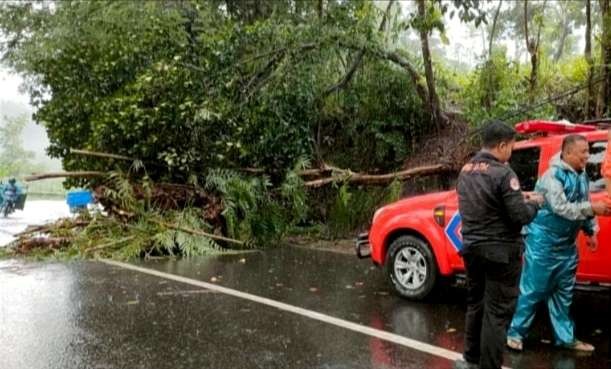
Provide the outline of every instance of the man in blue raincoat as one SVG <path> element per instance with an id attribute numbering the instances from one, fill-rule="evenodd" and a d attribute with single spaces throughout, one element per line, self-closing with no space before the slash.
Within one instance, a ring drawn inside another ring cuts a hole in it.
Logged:
<path id="1" fill-rule="evenodd" d="M 7 185 L 5 187 L 3 193 L 3 197 L 5 201 L 10 202 L 14 204 L 16 202 L 18 194 L 18 191 L 15 178 L 10 178 Z"/>
<path id="2" fill-rule="evenodd" d="M 589 155 L 589 146 L 586 138 L 580 135 L 569 135 L 563 140 L 561 153 L 552 158 L 549 169 L 538 182 L 535 188 L 536 192 L 543 194 L 546 202 L 533 221 L 526 228 L 524 263 L 520 281 L 520 292 L 515 313 L 507 335 L 507 345 L 514 350 L 522 351 L 522 341 L 533 321 L 537 305 L 541 302 L 547 302 L 556 345 L 574 350 L 590 352 L 594 350 L 593 345 L 577 340 L 574 335 L 574 324 L 569 314 L 576 277 L 578 258 L 576 239 L 581 230 L 588 236 L 588 246 L 593 250 L 597 248 L 596 234 L 598 229 L 594 215 L 605 215 L 610 212 L 604 203 L 590 203 L 589 198 L 589 183 L 585 169 Z"/>

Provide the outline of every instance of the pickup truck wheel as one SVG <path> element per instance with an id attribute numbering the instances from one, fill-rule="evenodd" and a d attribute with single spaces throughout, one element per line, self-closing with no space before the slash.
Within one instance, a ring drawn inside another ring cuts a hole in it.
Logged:
<path id="1" fill-rule="evenodd" d="M 433 254 L 428 244 L 419 238 L 405 235 L 397 238 L 390 245 L 387 253 L 385 265 L 386 273 L 390 282 L 397 292 L 403 297 L 415 300 L 421 300 L 428 296 L 433 289 L 437 279 L 437 265 Z"/>

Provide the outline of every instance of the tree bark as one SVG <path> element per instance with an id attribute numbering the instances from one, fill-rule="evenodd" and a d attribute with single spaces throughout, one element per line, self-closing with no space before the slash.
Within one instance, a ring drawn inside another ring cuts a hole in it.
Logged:
<path id="1" fill-rule="evenodd" d="M 60 229 L 65 230 L 78 227 L 84 227 L 90 224 L 90 221 L 86 220 L 70 220 L 69 218 L 65 218 L 51 224 L 32 226 L 28 226 L 25 230 L 21 232 L 16 234 L 15 236 L 20 237 L 27 236 L 36 233 L 48 233 L 55 229 Z"/>
<path id="2" fill-rule="evenodd" d="M 432 114 L 430 110 L 429 99 L 429 94 L 426 88 L 424 78 L 420 74 L 409 62 L 409 61 L 399 55 L 398 53 L 394 52 L 379 51 L 375 53 L 380 57 L 391 61 L 405 69 L 413 83 L 416 89 L 416 91 L 424 106 L 427 111 L 427 113 Z"/>
<path id="3" fill-rule="evenodd" d="M 489 36 L 488 45 L 488 58 L 487 67 L 492 68 L 494 67 L 492 59 L 493 43 L 501 7 L 503 2 L 500 0 L 494 16 Z M 496 91 L 492 84 L 492 73 L 487 73 L 486 85 L 484 89 L 485 92 L 483 97 L 482 102 L 485 108 L 489 109 L 491 108 Z"/>
<path id="4" fill-rule="evenodd" d="M 586 0 L 586 21 L 585 44 L 584 56 L 588 65 L 587 92 L 584 113 L 584 119 L 587 120 L 592 117 L 593 109 L 595 106 L 593 80 L 593 74 L 594 70 L 591 49 L 592 40 L 591 11 L 591 0 Z"/>
<path id="5" fill-rule="evenodd" d="M 58 249 L 62 247 L 67 246 L 73 239 L 66 237 L 36 237 L 30 239 L 22 240 L 18 241 L 18 246 L 16 247 L 16 251 L 23 254 L 27 253 L 35 248 L 39 248 Z"/>
<path id="6" fill-rule="evenodd" d="M 356 173 L 349 170 L 343 170 L 339 169 L 334 172 L 338 173 L 330 177 L 308 181 L 303 184 L 307 187 L 316 188 L 336 182 L 345 182 L 355 184 L 378 185 L 382 185 L 387 184 L 396 179 L 402 180 L 413 177 L 431 175 L 446 172 L 449 168 L 442 164 L 434 164 L 391 173 L 376 175 L 361 173 Z"/>
<path id="7" fill-rule="evenodd" d="M 318 0 L 317 7 L 318 16 L 319 20 L 322 20 L 324 16 L 324 0 Z"/>
<path id="8" fill-rule="evenodd" d="M 537 35 L 535 40 L 531 40 L 529 35 L 528 22 L 528 0 L 524 0 L 524 20 L 525 34 L 527 49 L 530 55 L 531 59 L 531 72 L 529 80 L 529 103 L 533 103 L 534 99 L 534 95 L 537 83 L 538 75 L 538 70 L 539 60 L 538 56 L 540 43 L 540 39 L 542 24 L 540 24 L 537 31 Z M 547 0 L 545 0 L 543 4 L 543 13 L 546 6 Z"/>
<path id="9" fill-rule="evenodd" d="M 524 0 L 524 28 L 526 43 L 526 47 L 527 51 L 531 57 L 531 73 L 529 79 L 529 103 L 533 103 L 533 82 L 536 78 L 536 55 L 534 52 L 534 43 L 530 40 L 528 24 L 529 20 L 528 19 L 528 0 Z"/>
<path id="10" fill-rule="evenodd" d="M 250 21 L 254 21 L 260 18 L 262 13 L 261 10 L 261 4 L 260 0 L 254 0 L 254 6 L 253 8 L 254 12 L 253 19 Z"/>
<path id="11" fill-rule="evenodd" d="M 491 60 L 492 58 L 492 46 L 493 42 L 499 15 L 502 4 L 502 0 L 499 0 L 499 4 L 496 10 L 492 25 L 491 30 L 489 37 L 488 52 L 488 59 Z"/>
<path id="12" fill-rule="evenodd" d="M 29 182 L 39 180 L 54 178 L 66 178 L 71 177 L 78 178 L 97 177 L 106 175 L 108 173 L 96 171 L 78 171 L 76 172 L 56 172 L 39 174 L 35 174 L 28 176 L 24 177 L 24 181 Z"/>
<path id="13" fill-rule="evenodd" d="M 432 65 L 432 61 L 428 39 L 428 30 L 420 26 L 419 32 L 421 44 L 428 94 L 428 101 L 429 109 L 432 114 L 432 119 L 436 127 L 438 133 L 441 131 L 442 127 L 446 123 L 444 117 L 441 112 L 439 99 L 436 93 L 434 75 Z M 419 18 L 424 19 L 426 16 L 425 0 L 417 0 Z"/>
<path id="14" fill-rule="evenodd" d="M 601 53 L 602 67 L 601 73 L 602 81 L 599 101 L 597 109 L 597 116 L 603 116 L 609 113 L 610 110 L 609 105 L 611 102 L 611 23 L 610 0 L 600 0 L 600 4 L 602 15 Z"/>
<path id="15" fill-rule="evenodd" d="M 89 156 L 100 157 L 104 158 L 121 160 L 130 161 L 136 161 L 139 159 L 126 156 L 114 154 L 99 152 L 92 151 L 88 150 L 75 149 L 71 149 L 69 150 L 70 154 L 75 154 Z"/>

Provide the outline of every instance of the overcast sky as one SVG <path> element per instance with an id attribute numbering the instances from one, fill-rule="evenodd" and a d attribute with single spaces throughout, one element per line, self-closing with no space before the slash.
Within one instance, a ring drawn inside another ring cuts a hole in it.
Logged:
<path id="1" fill-rule="evenodd" d="M 29 100 L 28 96 L 19 92 L 19 87 L 22 82 L 21 77 L 13 73 L 10 73 L 8 69 L 0 64 L 0 100 L 17 102 L 19 103 L 28 104 Z"/>

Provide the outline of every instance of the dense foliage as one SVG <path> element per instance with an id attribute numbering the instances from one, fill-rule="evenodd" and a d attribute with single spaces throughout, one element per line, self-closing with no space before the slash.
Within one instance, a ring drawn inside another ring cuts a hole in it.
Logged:
<path id="1" fill-rule="evenodd" d="M 348 232 L 397 188 L 361 194 L 362 189 L 339 185 L 329 194 L 311 197 L 326 206 L 318 212 L 293 181 L 288 192 L 282 190 L 300 164 L 325 162 L 356 171 L 378 173 L 400 169 L 406 159 L 423 153 L 422 140 L 442 132 L 456 121 L 476 126 L 490 118 L 502 118 L 511 123 L 531 117 L 580 120 L 608 114 L 608 67 L 603 61 L 609 52 L 609 0 L 592 1 L 592 17 L 586 17 L 586 2 L 499 2 L 419 0 L 413 3 L 325 0 L 245 0 L 165 1 L 112 1 L 11 2 L 0 5 L 3 62 L 25 76 L 36 112 L 35 120 L 46 127 L 51 141 L 49 154 L 62 159 L 66 170 L 128 170 L 131 163 L 70 154 L 71 148 L 113 153 L 140 159 L 150 180 L 197 184 L 223 193 L 228 205 L 227 216 L 240 218 L 240 224 L 228 224 L 228 232 L 237 238 L 243 233 L 255 238 L 259 227 L 273 229 L 273 233 L 282 234 L 287 230 L 281 219 L 290 219 L 289 223 L 327 216 L 337 222 L 333 235 Z M 482 34 L 486 50 L 473 70 L 444 58 L 447 20 L 455 16 Z M 592 51 L 581 54 L 574 29 L 587 23 Z M 503 38 L 516 41 L 514 58 L 500 42 Z M 266 176 L 253 178 L 240 175 L 245 169 L 263 172 Z M 442 43 L 428 45 L 433 38 Z"/>
<path id="2" fill-rule="evenodd" d="M 154 178 L 188 181 L 192 176 L 203 176 L 211 168 L 258 167 L 272 173 L 292 167 L 300 157 L 313 157 L 318 142 L 320 151 L 357 168 L 391 168 L 398 165 L 409 151 L 409 143 L 424 132 L 421 106 L 405 73 L 384 62 L 368 58 L 363 62 L 363 69 L 344 93 L 335 93 L 323 99 L 323 91 L 341 77 L 341 65 L 350 59 L 352 46 L 368 45 L 375 48 L 383 43 L 383 36 L 371 30 L 381 11 L 370 2 L 329 3 L 323 21 L 314 14 L 273 14 L 253 22 L 235 20 L 220 7 L 200 2 L 161 2 L 63 2 L 49 8 L 21 4 L 4 8 L 3 29 L 11 37 L 5 60 L 31 78 L 30 91 L 37 109 L 36 119 L 47 127 L 51 141 L 50 154 L 64 159 L 65 169 L 102 169 L 99 162 L 69 155 L 69 148 L 84 148 L 136 157 L 149 164 L 149 174 Z M 364 147 L 377 155 L 353 162 L 354 155 Z"/>

